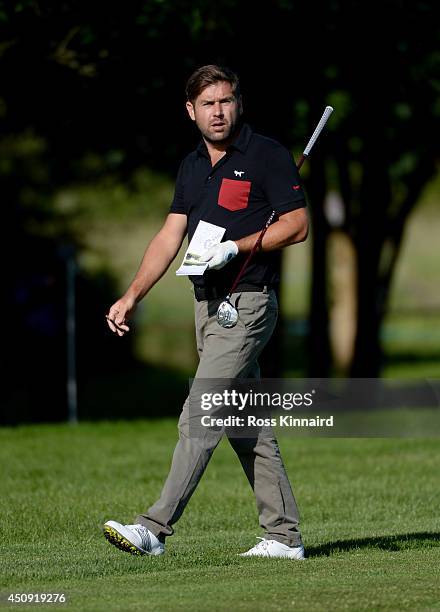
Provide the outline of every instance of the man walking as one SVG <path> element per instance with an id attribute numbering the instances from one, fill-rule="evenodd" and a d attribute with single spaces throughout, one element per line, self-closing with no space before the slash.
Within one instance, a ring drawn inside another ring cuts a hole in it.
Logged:
<path id="1" fill-rule="evenodd" d="M 137 274 L 123 297 L 111 306 L 107 318 L 110 329 L 121 337 L 129 331 L 128 322 L 137 304 L 161 277 L 175 258 L 186 235 L 191 240 L 200 220 L 226 228 L 223 241 L 204 255 L 209 267 L 204 275 L 189 277 L 194 284 L 197 346 L 200 359 L 195 379 L 226 378 L 259 378 L 258 357 L 274 331 L 278 310 L 275 288 L 279 282 L 276 265 L 276 251 L 307 238 L 308 226 L 304 196 L 296 167 L 288 151 L 275 141 L 256 134 L 242 120 L 242 100 L 237 76 L 227 68 L 210 65 L 197 69 L 187 82 L 187 112 L 202 134 L 198 148 L 184 159 L 178 173 L 174 198 L 164 225 L 148 246 Z M 222 436 L 211 430 L 201 437 L 191 437 L 189 430 L 189 402 L 187 398 L 179 420 L 179 438 L 174 453 L 171 469 L 158 501 L 129 526 L 111 520 L 104 524 L 104 534 L 109 541 L 121 549 L 134 554 L 163 554 L 165 538 L 173 534 L 173 525 L 182 514 Z M 299 527 L 299 513 L 280 454 L 277 442 L 273 435 L 261 435 L 254 438 L 229 438 L 255 494 L 260 522 L 266 536 L 242 556 L 305 558 Z M 244 260 L 252 249 L 272 210 L 276 212 L 275 222 L 269 226 L 259 250 L 247 268 L 232 296 L 234 304 L 239 303 L 239 320 L 236 327 L 227 329 L 217 324 L 216 315 L 218 306 L 230 289 Z"/>

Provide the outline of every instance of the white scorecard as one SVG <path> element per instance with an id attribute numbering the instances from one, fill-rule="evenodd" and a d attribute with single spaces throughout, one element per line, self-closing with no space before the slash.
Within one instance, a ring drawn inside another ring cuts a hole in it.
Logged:
<path id="1" fill-rule="evenodd" d="M 176 273 L 177 276 L 192 275 L 203 275 L 209 265 L 201 259 L 205 252 L 214 246 L 220 243 L 227 229 L 204 221 L 200 221 L 191 240 L 185 253 L 183 261 Z"/>

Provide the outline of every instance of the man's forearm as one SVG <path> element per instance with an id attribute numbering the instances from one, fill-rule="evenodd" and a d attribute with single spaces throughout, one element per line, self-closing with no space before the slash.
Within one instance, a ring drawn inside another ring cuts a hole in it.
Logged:
<path id="1" fill-rule="evenodd" d="M 153 239 L 147 248 L 144 255 L 138 271 L 136 275 L 125 294 L 136 302 L 140 301 L 163 275 L 166 271 L 175 257 L 180 247 L 180 244 L 170 243 L 165 236 L 159 233 Z"/>
<path id="2" fill-rule="evenodd" d="M 285 247 L 305 240 L 308 233 L 308 224 L 307 215 L 304 209 L 300 209 L 297 211 L 281 216 L 279 220 L 268 228 L 262 241 L 261 250 L 265 251 L 269 251 L 281 249 Z M 234 241 L 238 245 L 239 252 L 246 253 L 251 251 L 255 244 L 261 232 L 256 233 Z"/>

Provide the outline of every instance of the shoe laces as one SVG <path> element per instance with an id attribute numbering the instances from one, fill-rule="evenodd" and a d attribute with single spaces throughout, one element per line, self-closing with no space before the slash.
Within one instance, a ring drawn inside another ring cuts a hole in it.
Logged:
<path id="1" fill-rule="evenodd" d="M 268 554 L 269 541 L 266 539 L 261 537 L 257 537 L 258 540 L 260 540 L 253 548 L 253 550 L 260 552 L 264 552 L 264 553 Z"/>
<path id="2" fill-rule="evenodd" d="M 141 539 L 143 547 L 148 550 L 152 549 L 151 548 L 151 541 L 148 530 L 146 527 L 140 524 L 136 524 L 134 525 L 128 525 L 126 526 L 137 533 Z"/>

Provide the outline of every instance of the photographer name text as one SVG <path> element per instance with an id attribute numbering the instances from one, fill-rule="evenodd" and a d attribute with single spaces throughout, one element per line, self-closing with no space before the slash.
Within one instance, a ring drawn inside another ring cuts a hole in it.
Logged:
<path id="1" fill-rule="evenodd" d="M 323 418 L 318 415 L 310 418 L 305 418 L 295 417 L 291 415 L 279 415 L 275 417 L 270 417 L 264 418 L 253 415 L 249 415 L 242 417 L 231 415 L 224 418 L 220 418 L 207 415 L 203 415 L 200 420 L 202 427 L 290 427 L 333 427 L 334 423 L 333 415 Z"/>

